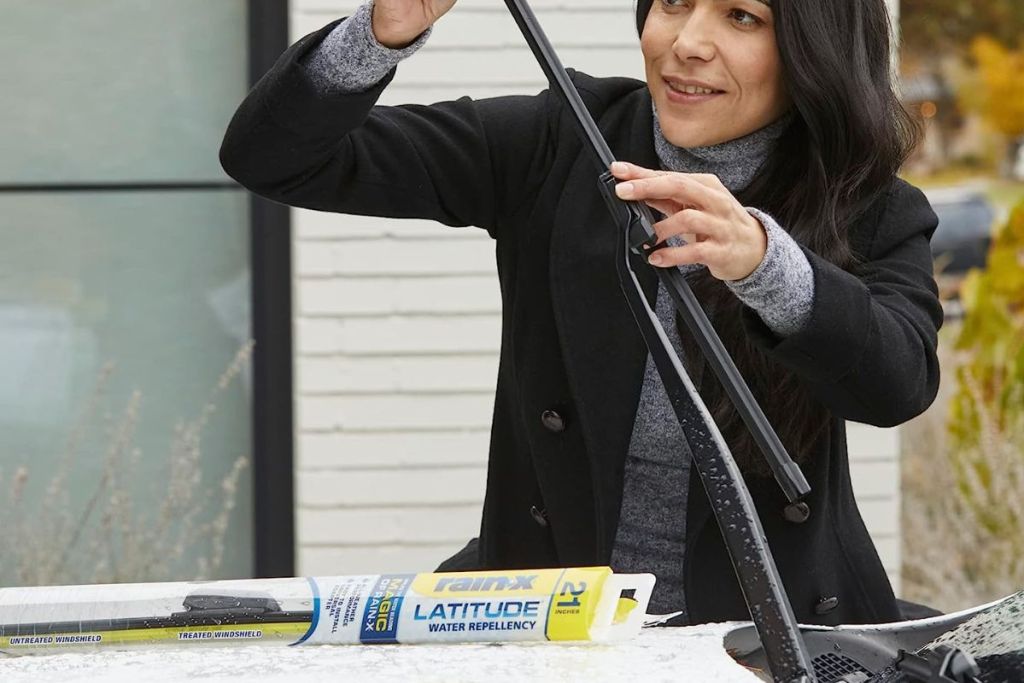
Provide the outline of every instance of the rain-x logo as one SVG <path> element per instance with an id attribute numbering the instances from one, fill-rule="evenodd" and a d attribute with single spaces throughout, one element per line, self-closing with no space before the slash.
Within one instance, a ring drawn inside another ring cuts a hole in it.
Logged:
<path id="1" fill-rule="evenodd" d="M 439 578 L 433 590 L 438 593 L 494 592 L 515 591 L 519 590 L 530 591 L 534 590 L 534 582 L 539 576 L 535 574 L 529 575 L 501 576 L 451 577 Z"/>

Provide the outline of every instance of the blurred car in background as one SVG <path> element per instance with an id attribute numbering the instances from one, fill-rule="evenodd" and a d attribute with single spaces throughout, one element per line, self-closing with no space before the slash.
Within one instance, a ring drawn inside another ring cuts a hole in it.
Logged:
<path id="1" fill-rule="evenodd" d="M 953 187 L 925 191 L 926 195 L 939 219 L 938 226 L 931 240 L 935 274 L 947 316 L 958 317 L 962 314 L 959 298 L 960 286 L 966 273 L 973 268 L 984 268 L 995 224 L 999 216 L 995 208 L 979 189 L 972 187 Z"/>

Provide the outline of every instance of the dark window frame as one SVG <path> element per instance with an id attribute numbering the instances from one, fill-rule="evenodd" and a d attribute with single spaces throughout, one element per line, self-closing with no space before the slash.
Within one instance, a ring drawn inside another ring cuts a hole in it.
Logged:
<path id="1" fill-rule="evenodd" d="M 289 208 L 251 195 L 252 337 L 255 341 L 253 360 L 254 397 L 252 435 L 253 453 L 254 575 L 259 578 L 289 576 L 295 574 L 295 527 L 292 320 L 291 225 Z M 288 46 L 289 0 L 248 0 L 249 83 L 254 85 Z"/>
<path id="2" fill-rule="evenodd" d="M 253 477 L 253 545 L 252 570 L 255 577 L 293 576 L 295 572 L 295 545 L 292 320 L 291 228 L 290 209 L 250 194 L 250 265 L 252 277 L 251 298 L 252 319 L 250 336 L 255 342 L 252 360 L 254 391 L 251 429 Z M 248 75 L 251 86 L 266 72 L 288 45 L 289 0 L 248 0 Z M 78 183 L 17 183 L 0 185 L 0 195 L 57 192 L 217 191 L 239 188 L 234 182 L 153 182 L 140 183 L 108 182 Z"/>

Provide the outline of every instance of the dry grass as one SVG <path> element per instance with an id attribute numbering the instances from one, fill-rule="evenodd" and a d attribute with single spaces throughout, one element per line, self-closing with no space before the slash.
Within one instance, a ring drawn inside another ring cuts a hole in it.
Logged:
<path id="1" fill-rule="evenodd" d="M 111 422 L 105 434 L 102 473 L 93 491 L 81 506 L 72 506 L 71 488 L 81 485 L 76 466 L 83 457 L 82 448 L 106 401 L 106 391 L 114 369 L 110 363 L 100 371 L 95 388 L 71 430 L 59 463 L 39 501 L 25 495 L 31 476 L 47 476 L 23 465 L 7 477 L 0 477 L 0 549 L 0 585 L 52 585 L 210 578 L 222 564 L 229 519 L 237 501 L 237 483 L 249 460 L 240 455 L 214 491 L 202 478 L 202 433 L 216 410 L 217 399 L 246 368 L 253 349 L 252 341 L 242 347 L 212 389 L 196 417 L 174 426 L 167 458 L 164 490 L 153 497 L 139 487 L 140 450 L 135 446 L 135 433 L 143 403 L 142 394 L 136 390 Z"/>
<path id="2" fill-rule="evenodd" d="M 1024 419 L 999 430 L 992 416 L 981 412 L 982 433 L 979 446 L 956 450 L 946 437 L 945 419 L 955 384 L 955 368 L 966 359 L 951 350 L 956 326 L 943 330 L 941 349 L 943 385 L 936 403 L 929 411 L 902 429 L 903 539 L 903 559 L 902 576 L 904 597 L 949 611 L 982 603 L 1024 589 Z"/>

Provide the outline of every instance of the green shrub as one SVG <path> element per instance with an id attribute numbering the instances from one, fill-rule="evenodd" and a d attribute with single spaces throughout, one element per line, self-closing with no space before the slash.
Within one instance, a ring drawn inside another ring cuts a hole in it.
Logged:
<path id="1" fill-rule="evenodd" d="M 974 271 L 968 275 L 961 290 L 965 314 L 962 328 L 956 342 L 956 349 L 967 354 L 968 359 L 957 368 L 957 389 L 951 408 L 948 426 L 955 443 L 963 447 L 971 447 L 978 444 L 981 433 L 980 409 L 990 412 L 996 430 L 1006 430 L 1009 424 L 1024 417 L 1024 200 L 1014 208 L 1008 221 L 995 233 L 985 271 Z"/>
<path id="2" fill-rule="evenodd" d="M 903 500 L 903 596 L 950 611 L 989 601 L 1024 588 L 1024 202 L 1019 203 L 994 237 L 985 270 L 970 273 L 960 291 L 966 317 L 943 331 L 940 353 L 944 374 L 942 398 L 926 415 L 904 427 Z"/>

